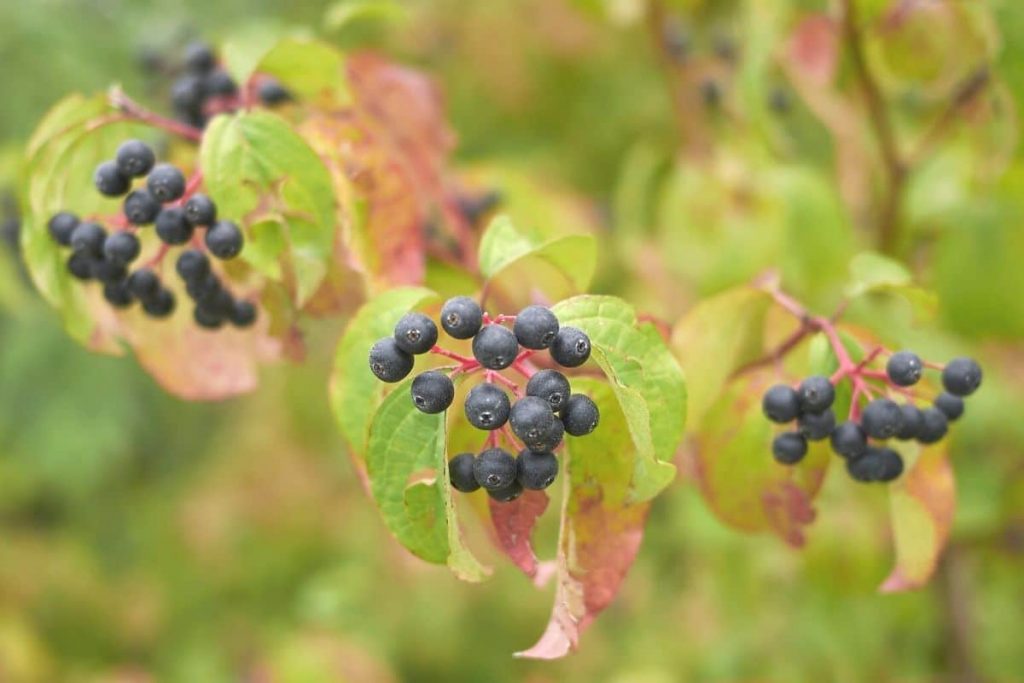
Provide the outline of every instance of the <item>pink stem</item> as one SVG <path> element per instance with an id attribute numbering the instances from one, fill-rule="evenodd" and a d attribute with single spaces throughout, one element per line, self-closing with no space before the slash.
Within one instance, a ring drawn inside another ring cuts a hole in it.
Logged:
<path id="1" fill-rule="evenodd" d="M 145 108 L 130 98 L 122 91 L 118 89 L 112 92 L 109 97 L 112 105 L 129 117 L 165 131 L 182 137 L 194 142 L 199 142 L 202 138 L 202 131 L 198 129 L 175 120 L 161 116 Z"/>

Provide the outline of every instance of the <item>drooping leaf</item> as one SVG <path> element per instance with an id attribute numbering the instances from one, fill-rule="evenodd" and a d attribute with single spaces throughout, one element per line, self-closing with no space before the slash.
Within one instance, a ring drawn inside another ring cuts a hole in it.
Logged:
<path id="1" fill-rule="evenodd" d="M 527 490 L 517 500 L 507 503 L 499 503 L 488 497 L 490 514 L 495 533 L 500 547 L 513 562 L 518 567 L 530 578 L 536 580 L 545 578 L 540 574 L 540 566 L 530 538 L 538 518 L 546 511 L 549 501 L 548 496 L 542 491 Z"/>
<path id="2" fill-rule="evenodd" d="M 492 279 L 517 262 L 527 259 L 537 259 L 551 264 L 565 277 L 577 292 L 585 291 L 593 275 L 596 264 L 596 246 L 594 238 L 588 235 L 569 235 L 550 238 L 537 235 L 529 235 L 518 230 L 507 216 L 498 216 L 493 220 L 481 239 L 478 258 L 481 273 L 488 279 Z"/>

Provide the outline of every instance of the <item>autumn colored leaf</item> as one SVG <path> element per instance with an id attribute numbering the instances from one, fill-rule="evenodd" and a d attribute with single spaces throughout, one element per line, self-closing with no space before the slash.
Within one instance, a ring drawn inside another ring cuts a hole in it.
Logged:
<path id="1" fill-rule="evenodd" d="M 508 503 L 499 503 L 488 497 L 490 516 L 499 546 L 505 553 L 528 577 L 537 581 L 544 578 L 540 570 L 540 566 L 530 538 L 538 518 L 547 510 L 549 500 L 547 494 L 542 491 L 527 490 L 517 499 Z"/>

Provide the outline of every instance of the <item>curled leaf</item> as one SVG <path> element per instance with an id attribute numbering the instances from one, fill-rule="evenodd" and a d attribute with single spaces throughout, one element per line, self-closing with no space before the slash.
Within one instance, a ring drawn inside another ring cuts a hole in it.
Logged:
<path id="1" fill-rule="evenodd" d="M 540 565 L 531 543 L 530 537 L 537 521 L 547 508 L 549 501 L 548 496 L 542 491 L 527 490 L 517 499 L 508 503 L 499 503 L 489 498 L 490 517 L 500 546 L 505 553 L 527 576 L 537 582 L 546 578 L 540 574 Z"/>

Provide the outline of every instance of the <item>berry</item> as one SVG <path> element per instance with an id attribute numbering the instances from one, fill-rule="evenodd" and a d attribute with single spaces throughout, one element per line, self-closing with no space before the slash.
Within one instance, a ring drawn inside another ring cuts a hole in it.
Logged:
<path id="1" fill-rule="evenodd" d="M 591 352 L 591 343 L 589 337 L 582 331 L 573 327 L 562 327 L 558 331 L 550 345 L 550 354 L 555 362 L 565 367 L 577 367 L 586 362 Z"/>
<path id="2" fill-rule="evenodd" d="M 72 232 L 70 238 L 70 245 L 76 251 L 85 253 L 91 256 L 98 257 L 102 255 L 103 247 L 106 237 L 106 232 L 103 227 L 96 223 L 88 222 L 80 223 Z"/>
<path id="3" fill-rule="evenodd" d="M 948 430 L 948 419 L 944 413 L 936 408 L 929 408 L 921 411 L 922 419 L 921 425 L 918 431 L 917 439 L 920 443 L 927 444 L 932 444 L 937 442 L 943 438 Z"/>
<path id="4" fill-rule="evenodd" d="M 472 453 L 462 453 L 451 459 L 448 464 L 449 478 L 453 488 L 461 492 L 470 493 L 480 488 L 473 474 L 475 457 Z"/>
<path id="5" fill-rule="evenodd" d="M 262 82 L 258 89 L 258 96 L 263 105 L 272 106 L 288 101 L 292 99 L 291 93 L 281 85 L 278 81 L 271 79 L 267 79 Z"/>
<path id="6" fill-rule="evenodd" d="M 104 258 L 100 258 L 92 260 L 92 277 L 104 283 L 116 283 L 125 280 L 127 276 L 127 269 L 124 264 Z"/>
<path id="7" fill-rule="evenodd" d="M 546 430 L 535 438 L 524 438 L 523 443 L 529 450 L 537 452 L 554 451 L 561 443 L 565 433 L 565 428 L 561 420 L 555 419 Z"/>
<path id="8" fill-rule="evenodd" d="M 519 344 L 528 349 L 538 350 L 548 348 L 554 339 L 559 329 L 559 323 L 557 318 L 547 307 L 533 305 L 525 308 L 516 316 L 513 329 Z"/>
<path id="9" fill-rule="evenodd" d="M 482 323 L 482 311 L 479 305 L 469 297 L 459 296 L 448 300 L 441 309 L 441 324 L 444 330 L 452 337 L 458 339 L 468 339 L 474 337 L 480 330 Z"/>
<path id="10" fill-rule="evenodd" d="M 885 449 L 874 446 L 869 446 L 865 454 L 860 457 L 847 460 L 847 471 L 854 480 L 866 483 L 878 481 L 884 476 L 887 468 L 886 456 L 884 455 Z"/>
<path id="11" fill-rule="evenodd" d="M 451 404 L 454 398 L 454 386 L 452 380 L 446 375 L 439 371 L 427 371 L 417 376 L 413 381 L 411 387 L 412 400 L 417 409 L 428 414 L 434 414 L 444 412 Z"/>
<path id="12" fill-rule="evenodd" d="M 223 220 L 217 222 L 211 227 L 206 230 L 205 243 L 210 252 L 219 259 L 226 260 L 233 258 L 241 252 L 244 240 L 243 234 L 237 225 L 230 221 Z"/>
<path id="13" fill-rule="evenodd" d="M 500 448 L 491 448 L 481 453 L 474 461 L 473 466 L 474 478 L 479 485 L 489 491 L 498 491 L 511 485 L 515 480 L 517 472 L 517 465 L 514 457 L 506 451 Z"/>
<path id="14" fill-rule="evenodd" d="M 224 322 L 224 317 L 217 311 L 213 310 L 201 305 L 197 305 L 193 311 L 193 318 L 197 325 L 206 329 L 217 329 L 223 326 Z"/>
<path id="15" fill-rule="evenodd" d="M 514 480 L 506 487 L 496 490 L 488 490 L 488 496 L 498 502 L 506 503 L 513 501 L 522 495 L 524 488 L 519 482 Z"/>
<path id="16" fill-rule="evenodd" d="M 835 396 L 834 388 L 828 378 L 821 376 L 812 376 L 805 379 L 798 388 L 798 394 L 801 410 L 806 413 L 821 413 L 832 406 Z"/>
<path id="17" fill-rule="evenodd" d="M 105 258 L 115 263 L 126 264 L 130 263 L 136 259 L 139 255 L 141 250 L 139 239 L 135 234 L 125 231 L 121 231 L 110 234 L 106 237 L 103 247 L 103 251 Z"/>
<path id="18" fill-rule="evenodd" d="M 221 283 L 215 274 L 211 272 L 200 278 L 193 280 L 186 280 L 186 293 L 193 299 L 198 302 L 212 302 L 223 290 Z"/>
<path id="19" fill-rule="evenodd" d="M 80 280 L 86 281 L 92 279 L 92 266 L 94 257 L 85 252 L 73 252 L 69 257 L 66 265 L 69 272 L 72 276 Z"/>
<path id="20" fill-rule="evenodd" d="M 206 94 L 210 96 L 229 97 L 235 95 L 238 89 L 237 85 L 230 75 L 225 71 L 220 69 L 209 73 L 205 79 L 204 88 Z"/>
<path id="21" fill-rule="evenodd" d="M 891 449 L 883 449 L 879 457 L 882 461 L 881 471 L 877 480 L 886 483 L 893 481 L 899 477 L 904 471 L 904 463 L 902 458 L 899 453 Z"/>
<path id="22" fill-rule="evenodd" d="M 945 390 L 954 395 L 963 397 L 970 395 L 980 386 L 982 379 L 982 370 L 976 361 L 970 358 L 956 358 L 948 363 L 942 373 L 942 382 Z"/>
<path id="23" fill-rule="evenodd" d="M 800 412 L 800 400 L 796 391 L 787 385 L 778 384 L 769 388 L 764 395 L 762 402 L 763 412 L 769 420 L 780 424 L 790 422 L 798 417 Z"/>
<path id="24" fill-rule="evenodd" d="M 204 194 L 198 193 L 191 196 L 186 202 L 184 206 L 185 216 L 189 223 L 196 227 L 212 225 L 216 219 L 217 211 L 216 205 L 211 198 Z"/>
<path id="25" fill-rule="evenodd" d="M 182 197 L 186 187 L 186 182 L 183 174 L 178 168 L 170 164 L 163 163 L 155 166 L 147 177 L 147 186 L 149 190 L 156 199 L 163 203 L 174 201 Z"/>
<path id="26" fill-rule="evenodd" d="M 159 318 L 167 317 L 173 313 L 175 306 L 175 298 L 172 292 L 164 288 L 160 288 L 153 296 L 143 300 L 142 304 L 145 312 L 152 317 Z"/>
<path id="27" fill-rule="evenodd" d="M 205 81 L 199 76 L 187 74 L 174 82 L 171 89 L 171 102 L 175 110 L 181 114 L 194 115 L 200 114 L 205 93 Z"/>
<path id="28" fill-rule="evenodd" d="M 944 414 L 948 421 L 954 421 L 963 415 L 964 409 L 964 399 L 947 392 L 943 392 L 934 399 L 934 406 Z"/>
<path id="29" fill-rule="evenodd" d="M 127 177 L 138 177 L 145 176 L 153 167 L 155 163 L 155 155 L 151 147 L 142 141 L 133 139 L 123 143 L 118 147 L 115 158 L 115 163 L 122 174 Z"/>
<path id="30" fill-rule="evenodd" d="M 103 295 L 106 301 L 115 307 L 120 308 L 124 308 L 130 306 L 134 298 L 128 289 L 125 281 L 113 282 L 105 284 L 103 288 Z"/>
<path id="31" fill-rule="evenodd" d="M 376 342 L 372 347 L 369 354 L 369 366 L 374 375 L 380 380 L 391 383 L 400 381 L 410 373 L 414 365 L 414 361 L 411 355 L 401 350 L 397 345 L 393 337 L 387 337 Z"/>
<path id="32" fill-rule="evenodd" d="M 156 295 L 160 288 L 160 281 L 154 271 L 148 268 L 142 268 L 131 273 L 128 277 L 126 283 L 129 290 L 136 298 L 143 300 L 151 298 Z"/>
<path id="33" fill-rule="evenodd" d="M 496 324 L 492 324 L 483 327 L 472 340 L 472 349 L 474 357 L 486 368 L 497 370 L 506 368 L 512 364 L 518 354 L 519 346 L 514 334 L 506 328 Z"/>
<path id="34" fill-rule="evenodd" d="M 467 395 L 464 405 L 464 409 L 467 419 L 474 427 L 484 430 L 492 430 L 500 428 L 508 421 L 511 409 L 510 399 L 505 391 L 493 384 L 483 383 L 473 387 Z"/>
<path id="35" fill-rule="evenodd" d="M 853 421 L 845 421 L 837 426 L 831 434 L 831 447 L 839 455 L 846 458 L 857 458 L 863 455 L 867 449 L 867 437 L 859 425 Z"/>
<path id="36" fill-rule="evenodd" d="M 421 313 L 412 312 L 405 315 L 400 319 L 395 328 L 394 335 L 399 347 L 411 354 L 423 354 L 430 350 L 437 342 L 438 332 L 436 325 L 429 317 Z"/>
<path id="37" fill-rule="evenodd" d="M 821 413 L 806 413 L 801 416 L 798 421 L 798 431 L 809 440 L 816 441 L 822 440 L 828 438 L 832 433 L 836 425 L 836 420 L 834 412 L 830 409 Z"/>
<path id="38" fill-rule="evenodd" d="M 192 225 L 185 218 L 184 210 L 179 207 L 169 207 L 161 210 L 155 221 L 157 235 L 165 243 L 171 245 L 177 245 L 186 243 L 191 239 L 194 229 Z"/>
<path id="39" fill-rule="evenodd" d="M 525 489 L 534 490 L 542 490 L 547 488 L 555 481 L 559 468 L 558 460 L 552 452 L 533 452 L 529 450 L 524 450 L 517 456 L 517 480 Z"/>
<path id="40" fill-rule="evenodd" d="M 772 453 L 777 462 L 787 465 L 792 465 L 797 463 L 803 459 L 807 453 L 808 447 L 805 437 L 799 433 L 795 432 L 786 432 L 777 435 L 773 440 L 772 445 Z"/>
<path id="41" fill-rule="evenodd" d="M 880 398 L 870 401 L 863 411 L 861 419 L 862 427 L 867 435 L 876 439 L 887 439 L 893 437 L 899 432 L 902 421 L 902 411 L 900 406 L 892 400 L 885 398 Z"/>
<path id="42" fill-rule="evenodd" d="M 909 351 L 900 351 L 893 354 L 889 359 L 886 366 L 887 375 L 896 385 L 905 387 L 914 385 L 920 380 L 924 367 L 920 357 Z"/>
<path id="43" fill-rule="evenodd" d="M 566 431 L 573 436 L 584 436 L 594 431 L 599 424 L 599 411 L 596 405 L 588 396 L 581 394 L 575 394 L 570 396 L 560 415 Z"/>
<path id="44" fill-rule="evenodd" d="M 901 422 L 899 431 L 896 434 L 896 438 L 902 440 L 916 439 L 921 428 L 923 419 L 921 410 L 912 404 L 904 404 L 900 406 L 901 412 Z"/>
<path id="45" fill-rule="evenodd" d="M 204 42 L 198 41 L 189 44 L 186 48 L 184 54 L 184 65 L 187 70 L 194 73 L 205 73 L 211 70 L 214 66 L 216 62 L 216 57 L 210 45 Z"/>
<path id="46" fill-rule="evenodd" d="M 539 397 L 547 401 L 553 411 L 559 411 L 568 403 L 571 393 L 571 389 L 568 379 L 560 372 L 550 369 L 545 369 L 539 371 L 530 378 L 526 386 L 526 395 Z"/>
<path id="47" fill-rule="evenodd" d="M 255 322 L 257 315 L 257 311 L 255 305 L 248 301 L 242 300 L 235 301 L 229 318 L 234 326 L 242 328 L 250 326 Z"/>
<path id="48" fill-rule="evenodd" d="M 537 443 L 548 433 L 556 419 L 547 401 L 538 397 L 526 396 L 515 403 L 510 410 L 509 423 L 514 433 L 526 444 Z"/>
<path id="49" fill-rule="evenodd" d="M 201 280 L 211 273 L 210 266 L 208 257 L 202 252 L 196 249 L 187 249 L 180 254 L 176 262 L 176 270 L 180 277 L 187 282 Z"/>
<path id="50" fill-rule="evenodd" d="M 131 183 L 130 178 L 121 172 L 115 161 L 107 161 L 100 164 L 96 169 L 94 175 L 94 183 L 98 191 L 102 194 L 109 197 L 115 197 L 123 195 L 129 190 Z"/>
<path id="51" fill-rule="evenodd" d="M 160 202 L 146 189 L 139 189 L 131 192 L 126 198 L 123 205 L 124 214 L 132 224 L 140 226 L 153 223 L 160 212 L 161 206 Z"/>
<path id="52" fill-rule="evenodd" d="M 79 224 L 79 220 L 77 216 L 68 212 L 60 212 L 51 217 L 48 223 L 48 228 L 51 236 L 57 243 L 63 246 L 70 246 L 72 233 Z"/>

